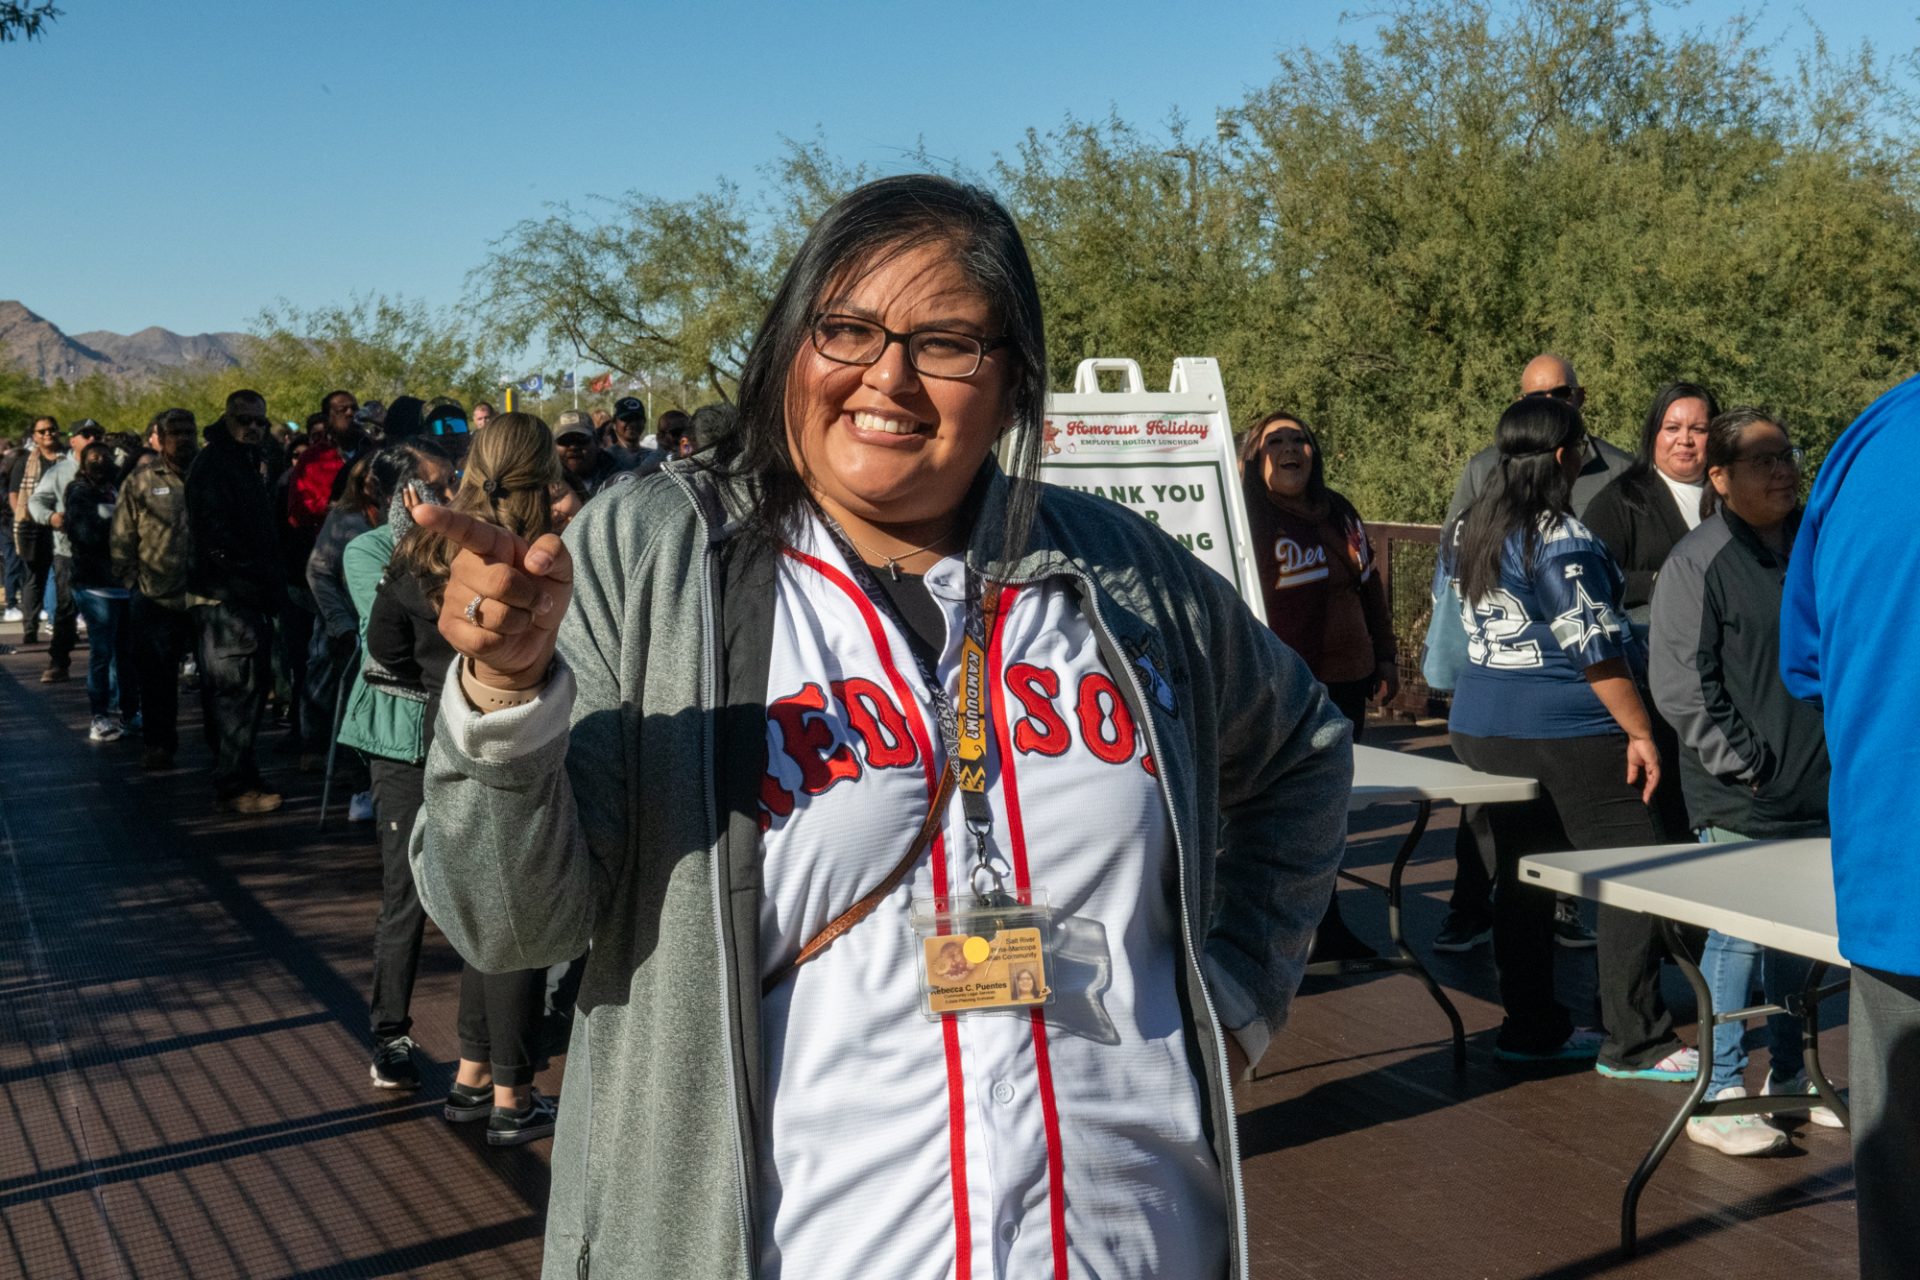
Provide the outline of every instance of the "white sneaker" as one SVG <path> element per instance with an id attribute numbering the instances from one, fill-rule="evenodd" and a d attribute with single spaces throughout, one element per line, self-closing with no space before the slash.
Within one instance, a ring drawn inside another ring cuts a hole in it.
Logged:
<path id="1" fill-rule="evenodd" d="M 1804 1070 L 1790 1081 L 1784 1082 L 1776 1086 L 1775 1077 L 1769 1072 L 1762 1088 L 1762 1096 L 1812 1095 L 1818 1093 Z M 1825 1105 L 1814 1108 L 1805 1114 L 1812 1123 L 1826 1128 L 1843 1128 L 1839 1115 Z"/>
<path id="2" fill-rule="evenodd" d="M 372 821 L 375 815 L 372 791 L 355 792 L 350 798 L 348 809 L 348 818 L 350 822 L 365 822 Z"/>
<path id="3" fill-rule="evenodd" d="M 123 736 L 124 731 L 117 720 L 109 716 L 94 716 L 91 721 L 89 740 L 97 742 L 116 741 Z"/>
<path id="4" fill-rule="evenodd" d="M 12 623 L 24 621 L 23 611 L 16 607 L 10 607 L 5 610 L 4 614 L 0 616 L 0 622 Z"/>
<path id="5" fill-rule="evenodd" d="M 1691 1141 L 1711 1148 L 1729 1156 L 1744 1157 L 1762 1155 L 1773 1151 L 1788 1143 L 1787 1135 L 1758 1114 L 1741 1114 L 1690 1118 L 1687 1125 L 1687 1135 Z M 1749 1097 L 1742 1086 L 1730 1086 L 1711 1096 L 1714 1101 Z"/>

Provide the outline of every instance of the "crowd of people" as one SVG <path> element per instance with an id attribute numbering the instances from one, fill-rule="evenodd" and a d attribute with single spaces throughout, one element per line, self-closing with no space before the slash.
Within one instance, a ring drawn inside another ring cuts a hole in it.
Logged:
<path id="1" fill-rule="evenodd" d="M 426 602 L 441 589 L 431 554 L 411 539 L 410 502 L 474 503 L 525 532 L 559 531 L 591 500 L 695 451 L 699 431 L 724 432 L 731 410 L 721 405 L 665 413 L 649 433 L 645 403 L 628 396 L 601 410 L 560 412 L 553 430 L 536 416 L 401 395 L 388 405 L 333 390 L 303 424 L 274 422 L 260 393 L 238 390 L 205 428 L 182 407 L 156 414 L 143 437 L 110 433 L 90 418 L 65 431 L 52 415 L 35 420 L 27 440 L 0 443 L 0 469 L 12 518 L 5 544 L 6 621 L 19 622 L 28 645 L 51 632 L 43 683 L 65 682 L 84 631 L 91 742 L 139 741 L 141 770 L 175 769 L 180 688 L 199 692 L 215 806 L 240 815 L 272 813 L 283 800 L 267 781 L 256 744 L 264 727 L 285 723 L 284 753 L 311 772 L 338 758 L 342 778 L 368 781 L 352 791 L 350 817 L 375 822 L 384 856 L 383 899 L 375 934 L 372 1083 L 384 1089 L 419 1088 L 408 1010 L 424 921 L 406 857 L 447 649 Z M 465 1053 L 446 1112 L 450 1120 L 488 1119 L 491 1143 L 524 1143 L 553 1131 L 553 1104 L 530 1088 L 544 1033 L 565 1022 L 567 985 L 560 974 L 558 1017 L 545 970 L 492 976 L 470 969 L 462 983 L 458 1033 Z"/>
<path id="2" fill-rule="evenodd" d="M 84 617 L 93 739 L 140 734 L 144 769 L 173 768 L 180 683 L 198 681 L 216 805 L 246 815 L 277 808 L 254 745 L 275 689 L 291 752 L 312 767 L 337 743 L 365 763 L 384 874 L 370 1004 L 374 1087 L 420 1088 L 409 1003 L 429 913 L 462 956 L 456 1076 L 443 1112 L 508 1146 L 559 1132 L 546 1241 L 547 1274 L 844 1274 L 1058 1274 L 1243 1275 L 1247 1238 L 1231 1089 L 1280 1030 L 1308 959 L 1365 952 L 1335 905 L 1353 742 L 1401 677 L 1376 547 L 1305 418 L 1274 410 L 1244 431 L 1241 481 L 1270 628 L 1178 544 L 1113 504 L 1036 480 L 1048 374 L 1037 289 L 1018 230 L 988 194 L 917 175 L 867 184 L 832 207 L 798 250 L 746 360 L 738 405 L 648 418 L 638 399 L 554 418 L 403 396 L 384 406 L 332 391 L 299 431 L 271 421 L 261 395 L 237 390 L 206 429 L 179 408 L 156 417 L 144 442 L 42 418 L 4 471 L 16 526 L 6 597 L 33 641 L 49 614 L 48 682 L 64 680 Z M 1492 945 L 1504 1015 L 1493 1053 L 1518 1066 L 1590 1060 L 1609 1079 L 1711 1082 L 1715 1099 L 1744 1096 L 1745 1040 L 1736 1022 L 1685 1046 L 1661 997 L 1661 922 L 1602 905 L 1593 934 L 1516 870 L 1529 852 L 1849 833 L 1829 794 L 1870 722 L 1851 671 L 1830 660 L 1832 588 L 1813 604 L 1798 447 L 1780 417 L 1678 381 L 1654 394 L 1631 456 L 1589 432 L 1585 389 L 1566 359 L 1541 354 L 1460 478 L 1441 540 L 1424 673 L 1451 694 L 1451 745 L 1468 766 L 1540 780 L 1538 799 L 1465 815 L 1447 949 Z M 1914 1155 L 1877 1148 L 1859 1171 L 1863 1267 L 1890 1276 L 1914 1257 L 1897 1203 Z M 1717 1003 L 1781 997 L 1805 981 L 1806 963 L 1712 931 L 1696 940 Z M 1894 1043 L 1917 1019 L 1910 926 L 1854 981 L 1858 1042 Z M 557 971 L 577 997 L 566 1112 L 532 1086 Z M 1695 1142 L 1740 1157 L 1787 1141 L 1765 1113 L 1729 1111 L 1690 1122 Z M 1912 1106 L 1874 1063 L 1855 1070 L 1855 1133 L 1911 1123 Z M 1809 1094 L 1796 1019 L 1770 1017 L 1762 1095 Z M 1555 941 L 1596 946 L 1599 1013 L 1566 1005 L 1553 981 Z M 1892 866 L 1878 835 L 1835 840 L 1836 867 Z M 1855 508 L 1815 493 L 1830 546 Z M 1841 924 L 1877 916 L 1841 874 Z M 703 785 L 659 788 L 664 760 Z"/>

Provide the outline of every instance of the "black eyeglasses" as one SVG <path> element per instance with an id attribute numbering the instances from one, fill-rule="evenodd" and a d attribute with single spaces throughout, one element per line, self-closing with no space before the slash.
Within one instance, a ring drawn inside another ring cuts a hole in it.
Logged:
<path id="1" fill-rule="evenodd" d="M 1783 467 L 1798 471 L 1804 467 L 1806 452 L 1802 447 L 1794 446 L 1782 450 L 1741 455 L 1735 458 L 1736 462 L 1751 466 L 1771 476 Z"/>
<path id="2" fill-rule="evenodd" d="M 813 345 L 822 356 L 839 363 L 864 367 L 878 362 L 888 345 L 897 341 L 904 346 L 909 364 L 919 374 L 944 379 L 965 379 L 977 372 L 987 352 L 1009 344 L 1005 337 L 986 341 L 963 333 L 933 329 L 899 333 L 871 321 L 844 314 L 830 313 L 815 317 L 810 326 Z"/>
<path id="3" fill-rule="evenodd" d="M 32 434 L 37 437 L 55 437 L 60 434 L 57 428 L 51 428 L 49 429 L 35 429 Z"/>
<path id="4" fill-rule="evenodd" d="M 1521 399 L 1530 399 L 1551 398 L 1568 402 L 1573 402 L 1579 399 L 1583 390 L 1576 385 L 1562 384 L 1557 386 L 1523 393 Z"/>
<path id="5" fill-rule="evenodd" d="M 232 415 L 232 421 L 244 425 L 254 425 L 265 427 L 270 425 L 270 418 L 258 415 Z"/>

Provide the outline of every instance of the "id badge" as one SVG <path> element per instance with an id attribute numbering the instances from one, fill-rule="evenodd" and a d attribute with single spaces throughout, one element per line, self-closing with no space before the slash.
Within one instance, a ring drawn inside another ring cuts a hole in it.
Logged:
<path id="1" fill-rule="evenodd" d="M 1052 1004 L 1055 999 L 1052 916 L 1043 890 L 1027 890 L 1016 893 L 1000 893 L 985 901 L 977 895 L 913 900 L 910 923 L 917 943 L 922 1014 L 930 1018 L 967 1013 L 1011 1013 Z"/>

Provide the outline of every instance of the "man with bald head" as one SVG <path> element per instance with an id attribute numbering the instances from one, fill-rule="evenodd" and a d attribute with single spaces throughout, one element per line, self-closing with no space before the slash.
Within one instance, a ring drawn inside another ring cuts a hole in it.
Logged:
<path id="1" fill-rule="evenodd" d="M 1571 362 L 1556 354 L 1543 353 L 1530 360 L 1522 371 L 1518 398 L 1549 397 L 1563 400 L 1579 410 L 1585 406 L 1585 388 L 1580 385 Z M 1599 491 L 1633 464 L 1633 456 L 1590 433 L 1586 463 L 1573 485 L 1572 512 L 1578 519 Z M 1476 498 L 1497 464 L 1498 448 L 1490 445 L 1474 455 L 1460 477 L 1445 517 L 1450 525 Z"/>
<path id="2" fill-rule="evenodd" d="M 1491 832 L 1476 806 L 1466 806 L 1456 837 L 1456 882 L 1449 909 L 1434 949 L 1458 953 L 1470 950 L 1491 938 Z M 1583 410 L 1585 393 L 1570 362 L 1559 354 L 1543 353 L 1530 359 L 1522 371 L 1517 399 L 1552 397 Z M 1632 465 L 1633 456 L 1590 434 L 1585 465 L 1573 485 L 1572 506 L 1576 519 L 1611 480 Z M 1444 521 L 1450 527 L 1479 494 L 1498 464 L 1498 447 L 1490 445 L 1473 456 L 1460 476 Z M 1562 898 L 1556 912 L 1556 937 L 1566 947 L 1593 947 L 1594 936 L 1584 928 L 1571 901 Z"/>

